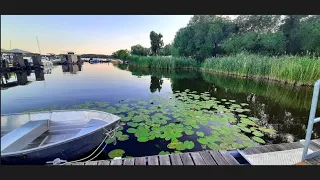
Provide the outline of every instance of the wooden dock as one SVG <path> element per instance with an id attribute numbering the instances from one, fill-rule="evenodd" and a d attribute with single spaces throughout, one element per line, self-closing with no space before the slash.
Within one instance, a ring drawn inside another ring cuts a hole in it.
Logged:
<path id="1" fill-rule="evenodd" d="M 207 151 L 192 152 L 188 152 L 179 154 L 159 155 L 141 157 L 127 158 L 106 160 L 90 161 L 91 162 L 71 164 L 74 165 L 240 165 L 240 163 L 231 155 L 229 151 L 223 150 L 217 151 L 205 150 Z M 303 142 L 295 142 L 291 143 L 286 143 L 260 146 L 238 150 L 242 153 L 249 154 L 255 154 L 272 152 L 290 150 L 292 149 L 303 148 Z M 320 139 L 311 140 L 310 149 L 314 151 L 320 151 Z M 320 156 L 305 161 L 307 165 L 320 165 Z"/>

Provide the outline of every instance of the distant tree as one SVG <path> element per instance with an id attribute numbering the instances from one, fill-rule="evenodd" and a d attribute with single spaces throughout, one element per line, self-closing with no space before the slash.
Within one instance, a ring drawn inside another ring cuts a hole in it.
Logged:
<path id="1" fill-rule="evenodd" d="M 130 53 L 127 49 L 123 50 L 125 49 L 120 49 L 122 50 L 119 50 L 113 53 L 112 54 L 113 57 L 118 58 L 123 60 L 127 60 L 130 55 Z"/>
<path id="2" fill-rule="evenodd" d="M 160 55 L 165 56 L 173 55 L 172 54 L 172 45 L 170 44 L 168 44 L 164 46 L 165 47 L 160 50 Z"/>
<path id="3" fill-rule="evenodd" d="M 146 48 L 142 46 L 139 44 L 137 45 L 135 45 L 131 47 L 131 54 L 142 56 L 146 56 L 150 54 L 150 49 L 148 48 Z"/>
<path id="4" fill-rule="evenodd" d="M 164 45 L 163 42 L 162 37 L 163 37 L 161 33 L 158 34 L 153 31 L 151 31 L 150 34 L 151 50 L 151 51 L 153 55 L 158 55 L 160 50 L 163 46 Z"/>

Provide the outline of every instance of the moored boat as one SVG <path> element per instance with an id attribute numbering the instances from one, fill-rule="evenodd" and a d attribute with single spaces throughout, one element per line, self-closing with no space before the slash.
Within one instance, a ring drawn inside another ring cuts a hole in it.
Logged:
<path id="1" fill-rule="evenodd" d="M 66 110 L 62 111 L 48 111 L 19 114 L 3 115 L 1 117 L 1 164 L 44 164 L 57 158 L 58 158 L 68 161 L 72 161 L 84 156 L 94 149 L 106 139 L 107 133 L 116 128 L 120 120 L 120 117 L 109 113 L 92 110 Z"/>

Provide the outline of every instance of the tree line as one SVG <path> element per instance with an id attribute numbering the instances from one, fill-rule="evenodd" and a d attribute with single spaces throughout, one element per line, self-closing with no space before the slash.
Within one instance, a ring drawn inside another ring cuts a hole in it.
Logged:
<path id="1" fill-rule="evenodd" d="M 244 51 L 250 53 L 268 55 L 272 56 L 288 54 L 297 55 L 303 55 L 310 54 L 319 56 L 320 52 L 320 15 L 240 15 L 235 19 L 231 20 L 229 17 L 218 15 L 195 15 L 190 20 L 186 27 L 180 28 L 176 34 L 172 43 L 164 46 L 162 39 L 163 37 L 161 33 L 155 33 L 153 30 L 150 34 L 150 41 L 151 47 L 147 48 L 138 44 L 131 47 L 131 51 L 119 50 L 128 53 L 125 57 L 132 55 L 146 56 L 150 55 L 190 57 L 202 61 L 207 58 L 221 56 L 236 54 Z M 118 50 L 114 55 L 117 55 Z"/>

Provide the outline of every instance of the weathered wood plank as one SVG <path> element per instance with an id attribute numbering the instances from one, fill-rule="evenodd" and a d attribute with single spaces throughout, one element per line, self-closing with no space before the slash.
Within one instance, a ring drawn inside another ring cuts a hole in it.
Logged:
<path id="1" fill-rule="evenodd" d="M 286 145 L 282 144 L 277 144 L 277 146 L 282 150 L 280 151 L 287 150 L 288 150 L 288 147 Z"/>
<path id="2" fill-rule="evenodd" d="M 134 165 L 134 158 L 128 158 L 124 159 L 124 161 L 123 165 Z"/>
<path id="3" fill-rule="evenodd" d="M 111 159 L 110 165 L 122 165 L 122 159 L 113 159 L 112 161 Z"/>
<path id="4" fill-rule="evenodd" d="M 97 164 L 100 165 L 109 165 L 110 163 L 110 161 L 106 160 L 101 160 L 100 162 L 99 160 Z"/>
<path id="5" fill-rule="evenodd" d="M 169 155 L 159 155 L 160 166 L 161 165 L 171 165 Z"/>
<path id="6" fill-rule="evenodd" d="M 249 155 L 253 153 L 248 149 L 250 148 L 245 148 L 247 149 L 239 150 L 242 152 L 247 155 Z"/>
<path id="7" fill-rule="evenodd" d="M 263 146 L 261 146 L 264 150 L 266 152 L 274 152 L 275 151 L 271 146 L 267 145 Z"/>
<path id="8" fill-rule="evenodd" d="M 254 148 L 260 152 L 258 153 L 264 153 L 269 152 L 262 146 L 258 146 Z"/>
<path id="9" fill-rule="evenodd" d="M 170 154 L 170 157 L 172 165 L 183 165 L 181 158 L 179 154 Z"/>
<path id="10" fill-rule="evenodd" d="M 202 151 L 198 153 L 200 154 L 207 165 L 217 165 L 217 164 L 209 153 L 208 151 Z"/>
<path id="11" fill-rule="evenodd" d="M 135 165 L 146 165 L 146 158 L 144 157 L 136 157 L 135 160 Z"/>
<path id="12" fill-rule="evenodd" d="M 225 150 L 221 150 L 219 151 L 220 153 L 228 163 L 228 164 L 233 165 L 239 165 L 240 163 L 227 151 Z"/>
<path id="13" fill-rule="evenodd" d="M 85 162 L 85 165 L 97 165 L 97 161 L 88 161 L 90 162 Z"/>
<path id="14" fill-rule="evenodd" d="M 206 164 L 202 157 L 199 153 L 200 152 L 194 152 L 190 153 L 190 154 L 196 166 L 197 165 L 206 165 Z"/>
<path id="15" fill-rule="evenodd" d="M 188 154 L 190 153 L 182 153 L 184 154 L 180 154 L 180 155 L 183 165 L 194 165 L 194 164 L 190 155 Z"/>
<path id="16" fill-rule="evenodd" d="M 209 151 L 209 152 L 212 156 L 215 161 L 216 161 L 218 165 L 229 165 L 229 164 L 222 156 L 219 152 L 215 151 Z"/>
<path id="17" fill-rule="evenodd" d="M 269 146 L 273 148 L 271 149 L 274 149 L 274 151 L 281 151 L 283 149 L 276 144 L 274 144 Z"/>
<path id="18" fill-rule="evenodd" d="M 315 141 L 310 141 L 310 145 L 312 145 L 315 151 L 316 151 L 320 150 L 320 145 L 314 142 Z"/>
<path id="19" fill-rule="evenodd" d="M 159 163 L 158 156 L 150 156 L 146 158 L 148 159 L 148 165 L 159 165 Z"/>

